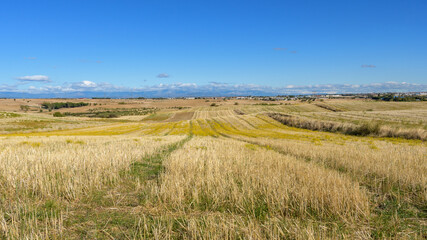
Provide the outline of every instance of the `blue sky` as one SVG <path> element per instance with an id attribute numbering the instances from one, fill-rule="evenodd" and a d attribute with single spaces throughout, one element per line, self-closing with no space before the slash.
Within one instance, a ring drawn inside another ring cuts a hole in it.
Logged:
<path id="1" fill-rule="evenodd" d="M 54 92 L 91 90 L 96 91 L 121 91 L 165 88 L 208 87 L 213 88 L 226 85 L 232 88 L 271 88 L 275 89 L 321 85 L 333 85 L 335 91 L 341 91 L 338 87 L 347 84 L 354 86 L 385 86 L 405 82 L 415 89 L 427 88 L 427 0 L 402 1 L 384 0 L 368 1 L 268 1 L 221 1 L 126 1 L 111 0 L 35 1 L 3 0 L 0 6 L 0 92 Z"/>

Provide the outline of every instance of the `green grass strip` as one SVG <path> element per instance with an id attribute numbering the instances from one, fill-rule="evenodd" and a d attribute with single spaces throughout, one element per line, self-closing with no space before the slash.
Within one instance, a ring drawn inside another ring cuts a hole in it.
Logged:
<path id="1" fill-rule="evenodd" d="M 157 178 L 160 173 L 164 170 L 163 161 L 165 159 L 174 151 L 190 140 L 194 136 L 191 134 L 184 139 L 178 142 L 169 145 L 162 149 L 157 153 L 153 155 L 148 156 L 142 159 L 131 164 L 130 169 L 128 173 L 131 176 L 138 178 L 142 180 L 149 180 Z"/>

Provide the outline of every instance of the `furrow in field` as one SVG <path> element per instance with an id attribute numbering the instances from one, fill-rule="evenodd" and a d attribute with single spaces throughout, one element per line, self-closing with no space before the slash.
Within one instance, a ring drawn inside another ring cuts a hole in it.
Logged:
<path id="1" fill-rule="evenodd" d="M 427 201 L 427 164 L 425 160 L 427 153 L 425 146 L 419 145 L 395 144 L 383 141 L 349 142 L 340 142 L 334 143 L 330 141 L 315 140 L 309 143 L 303 141 L 260 138 L 255 139 L 241 136 L 238 137 L 232 136 L 248 142 L 275 149 L 281 153 L 294 156 L 311 161 L 323 166 L 345 172 L 366 185 L 371 187 L 374 192 L 381 192 L 386 193 L 390 191 L 395 187 L 402 188 L 410 196 L 416 196 L 414 204 L 419 205 Z"/>

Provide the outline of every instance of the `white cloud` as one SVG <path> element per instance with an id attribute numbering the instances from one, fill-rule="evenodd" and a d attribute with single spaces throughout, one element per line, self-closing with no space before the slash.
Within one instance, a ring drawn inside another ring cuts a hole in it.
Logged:
<path id="1" fill-rule="evenodd" d="M 212 81 L 210 82 L 209 83 L 209 84 L 214 85 L 228 85 L 228 83 L 222 82 Z"/>
<path id="2" fill-rule="evenodd" d="M 11 85 L 5 84 L 1 84 L 0 87 L 0 92 L 11 91 L 15 91 L 17 89 L 17 85 Z"/>
<path id="3" fill-rule="evenodd" d="M 81 87 L 85 87 L 92 88 L 97 86 L 97 84 L 93 82 L 89 81 L 83 81 L 76 84 Z"/>
<path id="4" fill-rule="evenodd" d="M 165 73 L 161 73 L 157 75 L 157 78 L 168 78 L 171 76 L 169 74 Z"/>
<path id="5" fill-rule="evenodd" d="M 51 81 L 48 76 L 44 75 L 28 75 L 30 76 L 17 77 L 16 79 L 20 81 L 27 82 L 51 82 Z"/>
<path id="6" fill-rule="evenodd" d="M 360 66 L 363 68 L 376 68 L 376 66 L 371 64 L 364 64 Z"/>

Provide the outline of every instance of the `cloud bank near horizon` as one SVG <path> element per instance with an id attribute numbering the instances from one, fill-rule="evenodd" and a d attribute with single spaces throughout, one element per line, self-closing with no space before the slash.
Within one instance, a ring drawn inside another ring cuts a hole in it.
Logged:
<path id="1" fill-rule="evenodd" d="M 97 83 L 90 81 L 83 81 L 57 85 L 30 86 L 26 88 L 21 88 L 17 85 L 0 84 L 0 96 L 4 95 L 18 97 L 26 95 L 33 95 L 54 96 L 61 95 L 69 97 L 85 97 L 98 96 L 102 94 L 106 96 L 119 97 L 141 96 L 148 97 L 175 97 L 198 96 L 229 96 L 266 95 L 313 94 L 360 93 L 379 92 L 412 92 L 427 91 L 427 84 L 419 84 L 403 82 L 393 82 L 362 84 L 329 84 L 307 85 L 286 85 L 282 87 L 274 87 L 262 85 L 248 84 L 231 84 L 219 82 L 211 82 L 208 84 L 200 85 L 193 83 L 179 83 L 163 84 L 133 88 L 129 87 L 117 86 L 110 83 Z"/>

